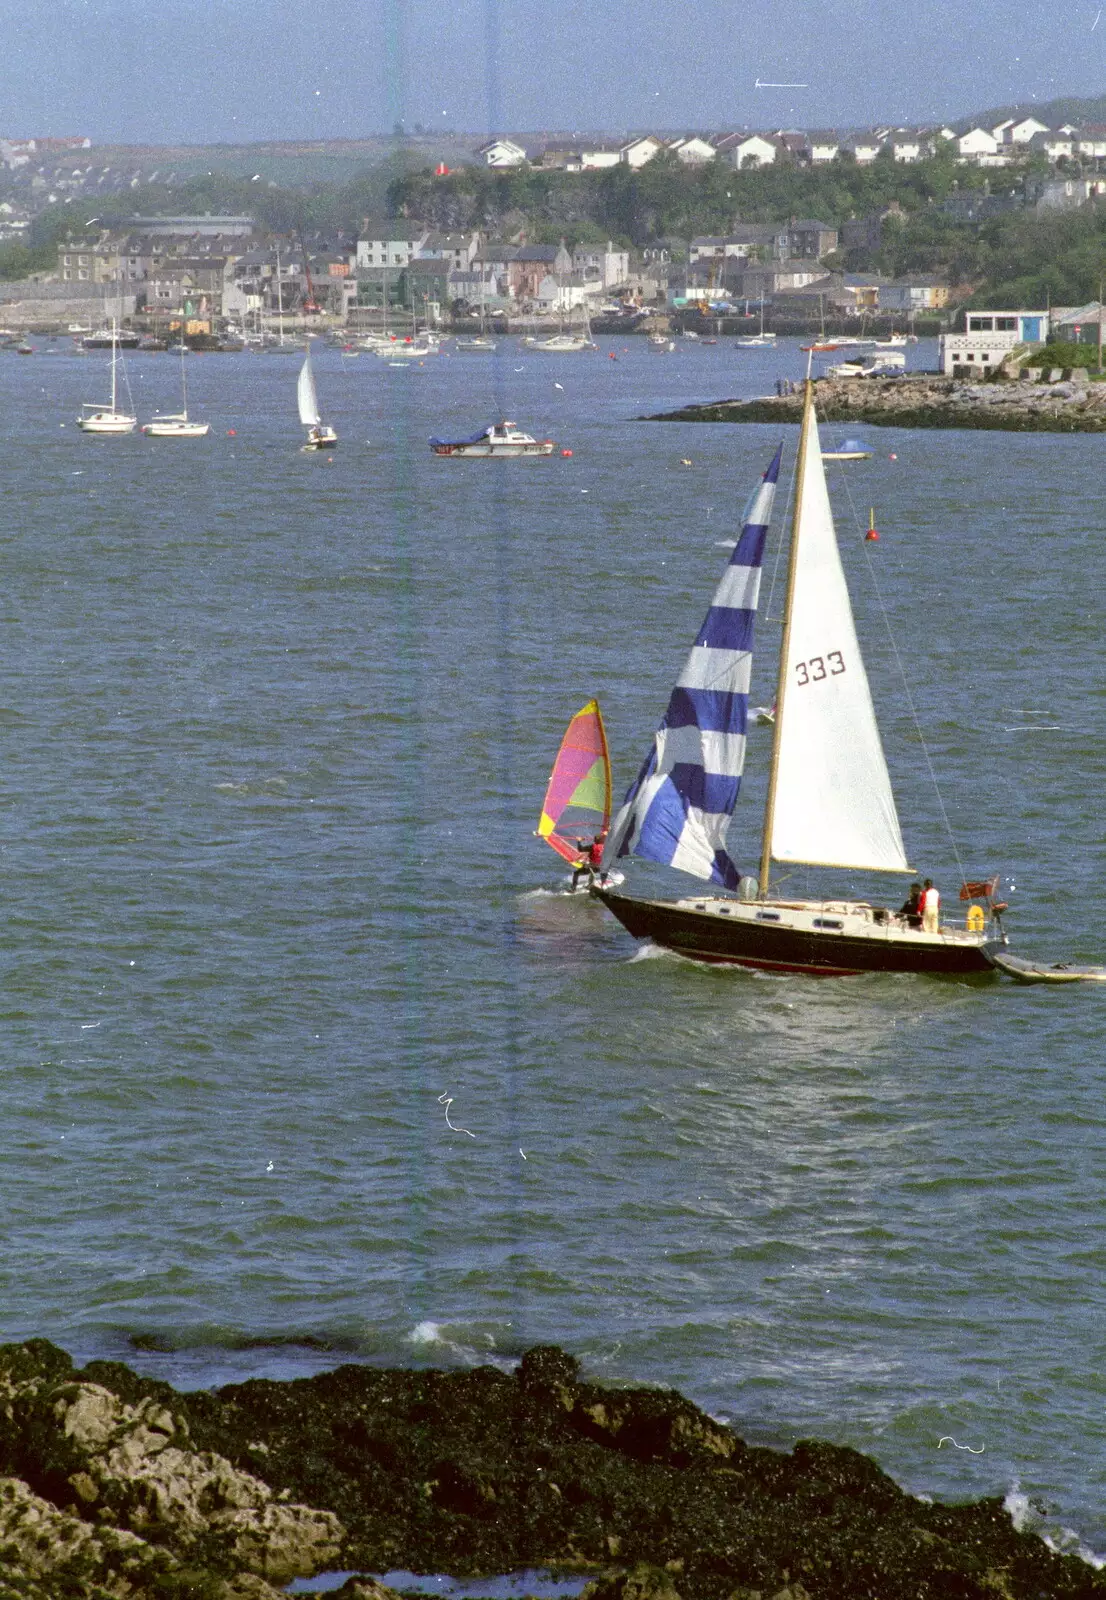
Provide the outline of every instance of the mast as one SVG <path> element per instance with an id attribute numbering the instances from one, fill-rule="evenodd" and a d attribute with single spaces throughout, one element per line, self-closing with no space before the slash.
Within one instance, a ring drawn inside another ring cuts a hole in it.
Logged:
<path id="1" fill-rule="evenodd" d="M 117 351 L 117 328 L 116 319 L 112 318 L 111 391 L 111 398 L 110 409 L 113 415 L 116 411 L 116 373 Z"/>
<path id="2" fill-rule="evenodd" d="M 809 373 L 805 381 L 804 405 L 796 470 L 791 527 L 788 571 L 777 681 L 775 722 L 773 732 L 772 755 L 765 806 L 760 866 L 759 894 L 762 899 L 767 895 L 770 873 L 772 835 L 776 802 L 780 741 L 784 712 L 793 602 L 798 561 L 799 525 L 810 428 L 809 424 L 813 403 L 813 387 Z"/>

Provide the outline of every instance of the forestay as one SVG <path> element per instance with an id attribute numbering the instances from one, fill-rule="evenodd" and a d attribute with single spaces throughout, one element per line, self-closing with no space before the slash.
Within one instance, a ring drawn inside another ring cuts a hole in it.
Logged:
<path id="1" fill-rule="evenodd" d="M 835 535 L 813 407 L 808 407 L 805 425 L 803 481 L 795 487 L 798 500 L 793 537 L 797 542 L 790 634 L 777 707 L 777 770 L 774 812 L 771 823 L 771 856 L 783 862 L 909 872 L 894 800 Z"/>
<path id="2" fill-rule="evenodd" d="M 297 393 L 299 415 L 301 423 L 308 427 L 318 426 L 321 420 L 310 357 L 308 353 L 299 375 Z"/>
<path id="3" fill-rule="evenodd" d="M 694 876 L 735 888 L 741 875 L 725 849 L 726 832 L 737 798 L 744 765 L 751 656 L 764 548 L 783 446 L 777 451 L 747 510 L 745 525 L 653 740 L 654 744 L 617 817 L 604 854 L 604 864 L 629 854 L 668 864 Z"/>

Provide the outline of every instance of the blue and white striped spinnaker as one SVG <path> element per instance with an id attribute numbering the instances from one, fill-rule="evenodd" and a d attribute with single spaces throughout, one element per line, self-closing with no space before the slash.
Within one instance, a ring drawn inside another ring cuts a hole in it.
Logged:
<path id="1" fill-rule="evenodd" d="M 668 864 L 692 875 L 736 889 L 741 875 L 725 849 L 725 835 L 738 795 L 744 764 L 752 647 L 764 549 L 782 454 L 781 444 L 748 507 L 745 524 L 694 645 L 675 686 L 651 750 L 614 823 L 604 851 L 604 864 L 629 854 Z"/>

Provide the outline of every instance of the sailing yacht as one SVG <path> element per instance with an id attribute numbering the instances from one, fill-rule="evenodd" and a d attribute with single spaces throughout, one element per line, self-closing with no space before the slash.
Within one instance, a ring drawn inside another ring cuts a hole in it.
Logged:
<path id="1" fill-rule="evenodd" d="M 85 403 L 76 424 L 82 431 L 95 434 L 115 435 L 132 433 L 137 425 L 137 417 L 119 409 L 117 402 L 117 371 L 120 361 L 118 350 L 117 326 L 114 318 L 111 327 L 111 360 L 110 371 L 111 393 L 109 405 L 105 408 L 99 403 Z"/>
<path id="2" fill-rule="evenodd" d="M 592 891 L 630 931 L 695 959 L 778 971 L 836 975 L 873 971 L 971 974 L 989 971 L 1005 940 L 988 885 L 964 883 L 960 898 L 972 901 L 962 927 L 945 924 L 927 931 L 884 907 L 847 898 L 810 900 L 769 893 L 772 862 L 909 876 L 910 871 L 834 531 L 809 378 L 798 455 L 771 761 L 761 845 L 759 881 L 742 875 L 726 850 L 726 834 L 738 796 L 744 766 L 752 645 L 763 555 L 783 446 L 779 447 L 750 506 L 747 520 L 639 775 L 630 788 L 607 841 L 603 867 L 629 855 L 661 862 L 737 894 L 703 893 L 674 900 L 640 897 L 596 884 Z"/>
<path id="3" fill-rule="evenodd" d="M 759 312 L 759 330 L 757 334 L 736 338 L 735 346 L 742 348 L 770 348 L 775 346 L 777 335 L 773 332 L 766 333 L 764 327 L 764 302 L 762 297 L 760 301 Z"/>
<path id="4" fill-rule="evenodd" d="M 187 438 L 205 437 L 209 432 L 210 424 L 190 419 L 188 415 L 185 364 L 186 347 L 182 337 L 180 345 L 181 371 L 182 409 L 177 413 L 155 413 L 151 421 L 142 426 L 141 431 L 144 435 L 152 437 Z"/>
<path id="5" fill-rule="evenodd" d="M 334 429 L 322 423 L 311 361 L 309 345 L 299 375 L 297 389 L 298 407 L 300 422 L 309 430 L 303 448 L 307 450 L 331 449 L 338 443 L 338 437 Z"/>
<path id="6" fill-rule="evenodd" d="M 585 306 L 583 310 L 583 327 L 581 332 L 576 334 L 561 331 L 554 335 L 541 339 L 530 337 L 523 341 L 531 350 L 544 353 L 576 353 L 597 349 L 591 335 L 590 319 Z"/>

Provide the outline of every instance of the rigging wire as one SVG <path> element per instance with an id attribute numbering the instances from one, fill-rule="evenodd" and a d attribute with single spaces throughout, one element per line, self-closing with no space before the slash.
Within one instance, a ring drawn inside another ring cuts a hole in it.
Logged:
<path id="1" fill-rule="evenodd" d="M 876 596 L 890 647 L 896 664 L 910 714 L 937 800 L 947 837 L 956 862 L 961 884 L 967 882 L 963 863 L 935 770 L 925 738 L 879 583 L 871 553 L 865 540 L 864 552 L 869 578 Z M 846 474 L 842 469 L 841 476 L 855 527 L 860 533 L 862 525 Z"/>

